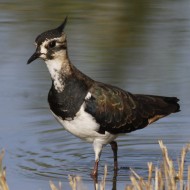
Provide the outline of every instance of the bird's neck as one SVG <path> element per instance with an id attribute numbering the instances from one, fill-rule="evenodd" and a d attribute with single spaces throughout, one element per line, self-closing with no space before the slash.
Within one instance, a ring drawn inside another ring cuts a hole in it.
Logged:
<path id="1" fill-rule="evenodd" d="M 50 73 L 53 83 L 53 84 L 55 88 L 58 92 L 62 92 L 64 90 L 65 82 L 66 78 L 71 75 L 71 67 L 70 62 L 68 58 L 62 59 L 57 59 L 59 58 L 45 61 L 48 69 Z"/>
<path id="2" fill-rule="evenodd" d="M 84 74 L 80 71 L 73 65 L 71 63 L 68 57 L 64 58 L 66 59 L 57 59 L 49 60 L 45 61 L 48 69 L 50 73 L 54 87 L 59 93 L 63 92 L 66 84 L 66 81 L 68 81 L 68 79 L 73 78 L 73 77 L 78 80 L 80 84 L 84 84 L 88 88 L 90 88 L 94 81 L 91 78 Z"/>

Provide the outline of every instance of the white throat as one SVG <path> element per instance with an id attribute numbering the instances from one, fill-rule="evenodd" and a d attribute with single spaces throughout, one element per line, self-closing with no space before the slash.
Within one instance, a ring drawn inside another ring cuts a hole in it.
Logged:
<path id="1" fill-rule="evenodd" d="M 47 60 L 45 61 L 48 69 L 49 71 L 54 84 L 55 88 L 58 92 L 62 92 L 64 89 L 65 84 L 64 83 L 64 76 L 67 71 L 68 73 L 68 60 L 63 60 L 65 61 L 58 59 L 54 59 L 52 60 Z"/>

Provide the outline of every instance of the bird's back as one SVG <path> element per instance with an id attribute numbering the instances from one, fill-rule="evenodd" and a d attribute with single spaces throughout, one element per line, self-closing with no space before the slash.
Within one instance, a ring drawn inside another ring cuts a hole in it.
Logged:
<path id="1" fill-rule="evenodd" d="M 95 118 L 100 125 L 100 132 L 105 134 L 105 130 L 115 134 L 120 133 L 128 133 L 145 127 L 149 124 L 155 121 L 172 113 L 179 111 L 178 99 L 174 97 L 168 97 L 148 95 L 131 94 L 130 92 L 127 92 L 117 87 L 101 83 L 94 83 L 90 90 L 91 96 L 86 102 L 86 111 L 91 114 Z"/>

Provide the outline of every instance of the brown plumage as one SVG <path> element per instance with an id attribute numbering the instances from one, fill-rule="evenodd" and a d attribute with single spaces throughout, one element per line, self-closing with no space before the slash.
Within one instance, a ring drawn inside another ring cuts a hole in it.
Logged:
<path id="1" fill-rule="evenodd" d="M 179 111 L 179 104 L 176 102 L 180 101 L 175 97 L 168 97 L 148 95 L 132 94 L 121 89 L 113 86 L 100 83 L 94 83 L 94 84 L 89 91 L 92 95 L 90 99 L 86 100 L 86 111 L 95 117 L 97 122 L 101 124 L 99 132 L 104 134 L 106 130 L 107 131 L 115 134 L 120 133 L 128 133 L 135 130 L 143 128 L 157 120 L 168 115 Z"/>

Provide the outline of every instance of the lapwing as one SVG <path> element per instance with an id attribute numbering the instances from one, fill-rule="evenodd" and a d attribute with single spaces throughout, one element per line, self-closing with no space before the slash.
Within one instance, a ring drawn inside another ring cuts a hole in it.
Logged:
<path id="1" fill-rule="evenodd" d="M 97 177 L 98 171 L 98 165 L 103 147 L 108 144 L 110 144 L 113 151 L 114 163 L 114 169 L 118 170 L 117 157 L 117 144 L 115 140 L 118 136 L 124 133 L 128 133 L 145 127 L 161 118 L 173 113 L 180 111 L 180 107 L 178 103 L 179 99 L 175 97 L 170 97 L 150 95 L 133 94 L 115 86 L 96 81 L 79 71 L 71 62 L 68 55 L 67 38 L 64 29 L 68 18 L 65 18 L 64 22 L 57 28 L 42 33 L 35 39 L 36 51 L 29 59 L 27 63 L 30 63 L 38 58 L 42 58 L 45 62 L 49 71 L 52 80 L 52 84 L 48 96 L 48 100 L 51 112 L 61 125 L 70 133 L 79 138 L 93 144 L 95 155 L 95 164 L 91 174 L 93 177 Z"/>

